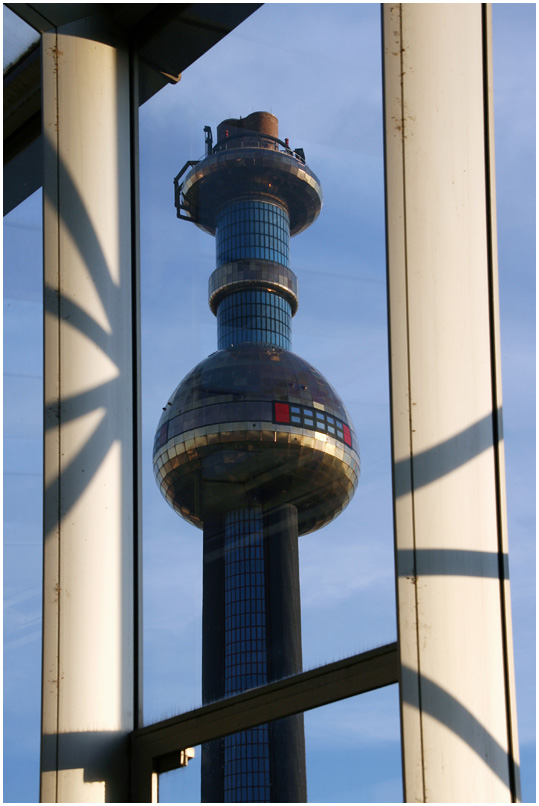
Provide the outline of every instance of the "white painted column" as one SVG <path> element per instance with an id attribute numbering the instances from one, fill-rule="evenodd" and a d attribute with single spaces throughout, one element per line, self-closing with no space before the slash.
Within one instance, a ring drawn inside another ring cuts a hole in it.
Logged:
<path id="1" fill-rule="evenodd" d="M 387 227 L 395 525 L 404 781 L 406 802 L 509 802 L 520 797 L 507 554 L 499 354 L 489 10 L 480 4 L 417 4 L 383 6 Z"/>
<path id="2" fill-rule="evenodd" d="M 42 752 L 41 800 L 45 802 L 120 802 L 129 800 L 128 735 L 135 725 L 136 642 L 135 591 L 137 513 L 136 398 L 134 390 L 136 339 L 132 310 L 136 283 L 136 217 L 132 203 L 134 187 L 128 51 L 91 38 L 89 23 L 83 21 L 43 35 L 44 233 L 45 308 L 44 589 Z"/>

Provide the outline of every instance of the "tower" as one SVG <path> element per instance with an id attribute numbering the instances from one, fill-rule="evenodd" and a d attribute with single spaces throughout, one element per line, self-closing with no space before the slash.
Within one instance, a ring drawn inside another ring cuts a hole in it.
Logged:
<path id="1" fill-rule="evenodd" d="M 218 350 L 195 367 L 175 389 L 160 419 L 154 445 L 154 469 L 162 494 L 180 515 L 203 530 L 203 702 L 209 702 L 302 670 L 299 585 L 298 536 L 316 530 L 337 516 L 352 498 L 359 476 L 358 446 L 351 420 L 339 397 L 318 371 L 291 351 L 291 320 L 298 306 L 297 279 L 289 267 L 289 237 L 306 229 L 319 215 L 323 196 L 317 176 L 306 166 L 303 152 L 278 139 L 278 120 L 270 113 L 256 112 L 243 119 L 227 119 L 218 126 L 215 147 L 210 127 L 206 127 L 206 155 L 200 162 L 188 162 L 175 179 L 176 213 L 216 237 L 217 267 L 209 279 L 209 303 L 218 324 Z M 202 756 L 202 802 L 301 802 L 306 800 L 305 752 L 302 714 L 205 744 Z"/>

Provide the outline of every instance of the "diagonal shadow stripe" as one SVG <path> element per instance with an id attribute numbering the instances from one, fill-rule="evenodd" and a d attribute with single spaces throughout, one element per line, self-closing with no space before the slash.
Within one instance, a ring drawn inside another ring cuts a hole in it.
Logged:
<path id="1" fill-rule="evenodd" d="M 60 475 L 53 480 L 46 488 L 44 492 L 44 535 L 46 536 L 59 525 L 57 500 L 61 500 L 60 510 L 64 518 L 76 502 L 80 498 L 102 463 L 113 442 L 112 436 L 106 436 L 110 426 L 108 422 L 109 416 L 106 412 L 103 418 L 91 436 L 78 453 L 63 469 Z M 74 468 L 75 464 L 83 467 L 84 472 L 75 472 Z"/>
<path id="2" fill-rule="evenodd" d="M 114 388 L 118 383 L 117 377 L 96 387 L 66 398 L 63 398 L 59 404 L 58 402 L 45 406 L 51 413 L 60 406 L 61 410 L 61 421 L 62 425 L 75 420 L 101 407 L 106 408 L 105 404 L 109 402 L 115 390 Z M 47 418 L 44 426 L 46 431 L 58 427 L 58 419 L 53 416 Z"/>
<path id="3" fill-rule="evenodd" d="M 44 310 L 56 318 L 69 323 L 95 343 L 117 366 L 120 362 L 120 349 L 117 336 L 108 332 L 78 305 L 50 287 L 45 286 L 44 293 Z"/>
<path id="4" fill-rule="evenodd" d="M 401 694 L 403 701 L 420 711 L 428 714 L 449 729 L 470 747 L 510 790 L 513 777 L 510 773 L 511 766 L 518 777 L 519 766 L 515 761 L 476 717 L 455 698 L 440 686 L 422 675 L 405 666 L 401 666 Z"/>
<path id="5" fill-rule="evenodd" d="M 407 495 L 411 492 L 427 485 L 447 475 L 493 447 L 495 443 L 493 421 L 495 414 L 491 413 L 454 436 L 426 450 L 396 462 L 394 468 L 394 480 L 395 494 L 397 498 Z M 499 408 L 497 415 L 498 423 L 501 423 L 502 410 Z M 500 425 L 500 439 L 503 439 Z"/>
<path id="6" fill-rule="evenodd" d="M 96 291 L 100 296 L 110 322 L 113 318 L 111 313 L 116 307 L 116 301 L 120 293 L 120 288 L 115 285 L 112 279 L 107 259 L 98 240 L 94 226 L 89 216 L 86 208 L 68 170 L 47 137 L 44 137 L 44 161 L 58 162 L 58 193 L 61 198 L 61 204 L 57 205 L 55 199 L 48 199 L 58 211 L 62 221 L 69 231 L 74 245 L 82 259 L 84 265 L 91 274 Z M 80 237 L 83 232 L 84 244 L 82 249 L 77 241 Z M 113 305 L 108 309 L 107 302 L 112 299 Z M 47 187 L 45 182 L 43 193 L 47 194 Z"/>

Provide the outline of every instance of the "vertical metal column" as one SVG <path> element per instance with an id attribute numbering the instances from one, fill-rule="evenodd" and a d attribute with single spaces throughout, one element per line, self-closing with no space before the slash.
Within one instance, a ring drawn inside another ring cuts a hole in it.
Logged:
<path id="1" fill-rule="evenodd" d="M 41 800 L 45 802 L 124 802 L 129 800 L 128 733 L 136 726 L 137 694 L 136 632 L 137 584 L 138 483 L 136 370 L 136 241 L 136 115 L 133 111 L 128 50 L 100 43 L 86 20 L 43 35 L 45 333 L 44 574 L 42 757 Z"/>
<path id="2" fill-rule="evenodd" d="M 402 735 L 406 802 L 498 802 L 519 800 L 519 781 L 506 536 L 499 352 L 489 10 L 479 4 L 386 4 L 383 8 L 387 229 L 396 558 L 401 682 Z"/>

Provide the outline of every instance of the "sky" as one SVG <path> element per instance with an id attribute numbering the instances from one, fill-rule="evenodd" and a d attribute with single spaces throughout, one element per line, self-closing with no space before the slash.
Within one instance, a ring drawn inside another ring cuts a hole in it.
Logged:
<path id="1" fill-rule="evenodd" d="M 306 669 L 396 640 L 393 552 L 385 266 L 380 20 L 379 4 L 267 4 L 184 73 L 179 85 L 167 87 L 140 109 L 141 225 L 141 290 L 144 589 L 144 717 L 147 724 L 201 704 L 201 532 L 180 519 L 163 500 L 152 476 L 152 442 L 162 407 L 177 384 L 197 363 L 216 349 L 216 321 L 207 304 L 207 280 L 215 264 L 214 239 L 175 216 L 172 180 L 186 161 L 204 154 L 203 125 L 215 127 L 223 119 L 265 109 L 278 116 L 280 137 L 302 148 L 324 191 L 324 207 L 313 226 L 291 241 L 291 266 L 299 280 L 299 310 L 292 323 L 292 350 L 325 374 L 348 408 L 359 438 L 363 474 L 351 505 L 333 524 L 300 539 L 303 657 Z M 535 799 L 535 4 L 494 4 L 494 69 L 497 199 L 504 415 L 511 583 L 523 801 Z M 39 192 L 4 219 L 4 738 L 4 802 L 38 800 L 41 595 L 41 198 Z M 394 686 L 305 714 L 309 802 L 397 802 L 402 800 L 397 690 Z M 200 751 L 187 769 L 161 776 L 161 800 L 190 802 L 198 799 Z"/>

